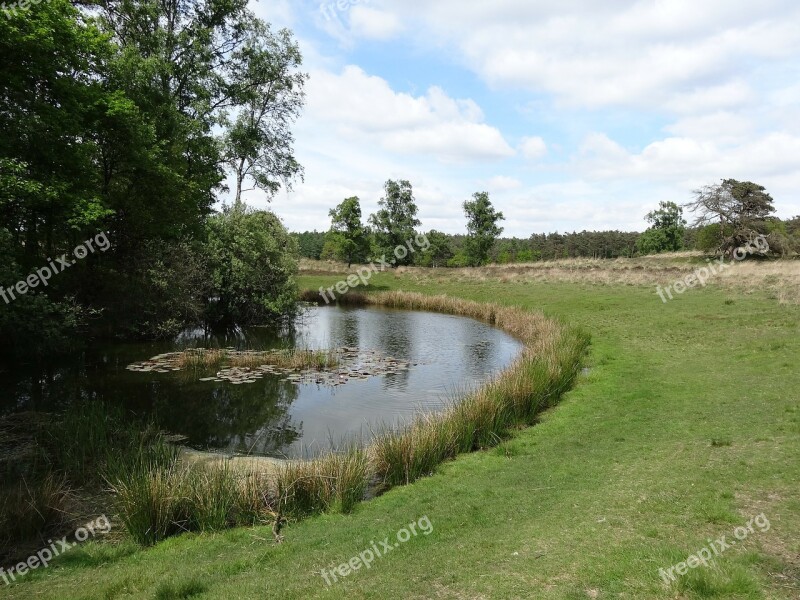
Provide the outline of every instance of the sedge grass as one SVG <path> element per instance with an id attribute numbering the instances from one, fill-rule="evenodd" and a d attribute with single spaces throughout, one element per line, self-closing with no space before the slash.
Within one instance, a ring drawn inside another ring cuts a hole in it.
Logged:
<path id="1" fill-rule="evenodd" d="M 176 366 L 182 369 L 193 370 L 199 370 L 218 369 L 222 367 L 255 368 L 266 365 L 270 365 L 280 369 L 295 370 L 315 370 L 320 371 L 336 368 L 340 362 L 337 352 L 332 350 L 285 349 L 266 351 L 233 351 L 225 349 L 205 349 L 201 348 L 188 350 L 181 353 L 176 362 Z"/>

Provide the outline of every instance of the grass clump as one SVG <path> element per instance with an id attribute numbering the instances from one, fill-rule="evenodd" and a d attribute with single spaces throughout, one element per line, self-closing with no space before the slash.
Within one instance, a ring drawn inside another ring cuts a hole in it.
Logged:
<path id="1" fill-rule="evenodd" d="M 358 502 L 362 501 L 367 490 L 369 463 L 366 452 L 357 448 L 353 448 L 343 453 L 334 453 L 309 461 L 289 462 L 280 469 L 276 476 L 276 489 L 281 513 L 294 518 L 325 512 L 349 513 Z"/>
<path id="2" fill-rule="evenodd" d="M 176 534 L 191 531 L 205 532 L 220 531 L 230 527 L 263 524 L 273 521 L 275 502 L 269 479 L 265 475 L 235 470 L 227 466 L 190 465 L 176 459 L 171 465 L 153 464 L 146 468 L 134 470 L 111 484 L 120 518 L 131 537 L 139 544 L 149 546 Z"/>
<path id="3" fill-rule="evenodd" d="M 293 370 L 328 370 L 338 367 L 340 363 L 340 358 L 335 350 L 314 350 L 290 348 L 265 351 L 254 351 L 248 350 L 242 351 L 223 349 L 209 349 L 200 348 L 183 351 L 176 361 L 176 366 L 181 369 L 200 370 L 219 369 L 223 367 L 254 368 L 270 365 L 280 369 Z"/>
<path id="4" fill-rule="evenodd" d="M 65 505 L 70 492 L 63 476 L 49 472 L 43 476 L 29 480 L 24 479 L 7 487 L 0 496 L 0 546 L 7 548 L 14 544 L 42 537 L 48 528 L 58 525 L 63 520 Z"/>

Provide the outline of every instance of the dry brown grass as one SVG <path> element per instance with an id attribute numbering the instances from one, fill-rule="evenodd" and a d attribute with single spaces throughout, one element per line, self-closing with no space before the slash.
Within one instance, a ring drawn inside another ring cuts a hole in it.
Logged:
<path id="1" fill-rule="evenodd" d="M 264 365 L 271 365 L 281 369 L 294 370 L 312 369 L 325 370 L 337 367 L 340 361 L 335 351 L 322 351 L 295 349 L 264 351 L 233 351 L 225 349 L 204 349 L 200 348 L 183 352 L 174 363 L 181 369 L 203 369 L 218 368 L 222 366 L 242 368 L 257 368 Z"/>
<path id="2" fill-rule="evenodd" d="M 634 258 L 606 259 L 577 258 L 519 264 L 493 265 L 478 268 L 436 269 L 413 267 L 401 267 L 391 272 L 397 277 L 409 278 L 416 283 L 474 282 L 531 283 L 565 282 L 592 285 L 615 285 L 653 287 L 670 285 L 706 265 L 704 257 L 700 252 L 680 252 Z M 782 304 L 800 304 L 800 260 L 782 259 L 766 261 L 750 260 L 739 263 L 726 261 L 730 266 L 718 275 L 709 278 L 708 285 L 746 294 L 762 292 Z M 306 261 L 307 274 L 347 274 L 346 265 Z"/>

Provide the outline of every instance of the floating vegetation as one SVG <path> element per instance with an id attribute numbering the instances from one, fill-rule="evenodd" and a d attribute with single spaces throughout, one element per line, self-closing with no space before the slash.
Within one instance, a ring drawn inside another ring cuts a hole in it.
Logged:
<path id="1" fill-rule="evenodd" d="M 362 351 L 357 348 L 342 347 L 337 349 L 320 351 L 304 350 L 281 350 L 259 351 L 227 349 L 213 349 L 197 348 L 155 356 L 148 360 L 127 365 L 130 371 L 146 373 L 166 373 L 191 370 L 198 371 L 215 371 L 215 375 L 198 378 L 202 382 L 228 382 L 234 385 L 252 384 L 267 376 L 278 376 L 296 385 L 316 384 L 336 387 L 357 380 L 365 380 L 375 376 L 398 374 L 409 369 L 411 365 L 408 361 L 383 356 L 375 350 Z"/>

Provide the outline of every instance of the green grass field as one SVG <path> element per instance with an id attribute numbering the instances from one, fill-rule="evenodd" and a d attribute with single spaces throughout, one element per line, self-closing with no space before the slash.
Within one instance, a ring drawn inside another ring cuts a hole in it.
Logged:
<path id="1" fill-rule="evenodd" d="M 211 535 L 184 535 L 143 551 L 130 543 L 86 545 L 66 553 L 47 570 L 38 570 L 11 587 L 0 582 L 0 598 L 300 598 L 532 598 L 555 599 L 610 598 L 800 598 L 800 334 L 800 306 L 781 304 L 765 290 L 743 294 L 727 286 L 692 290 L 664 305 L 651 287 L 559 281 L 504 281 L 500 278 L 416 277 L 412 274 L 380 274 L 372 280 L 376 288 L 439 293 L 538 309 L 589 332 L 593 338 L 586 371 L 572 391 L 534 427 L 523 430 L 497 448 L 464 456 L 442 466 L 435 475 L 359 506 L 351 515 L 318 516 L 284 528 L 285 542 L 276 546 L 270 528 L 242 529 Z M 430 520 L 432 533 L 414 536 L 383 557 L 328 586 L 320 573 L 343 563 L 424 516 Z M 734 531 L 761 513 L 770 521 L 767 532 L 756 528 L 706 567 L 694 568 L 669 586 L 658 575 L 723 536 L 734 541 Z M 339 275 L 302 276 L 303 289 L 334 284 Z"/>

